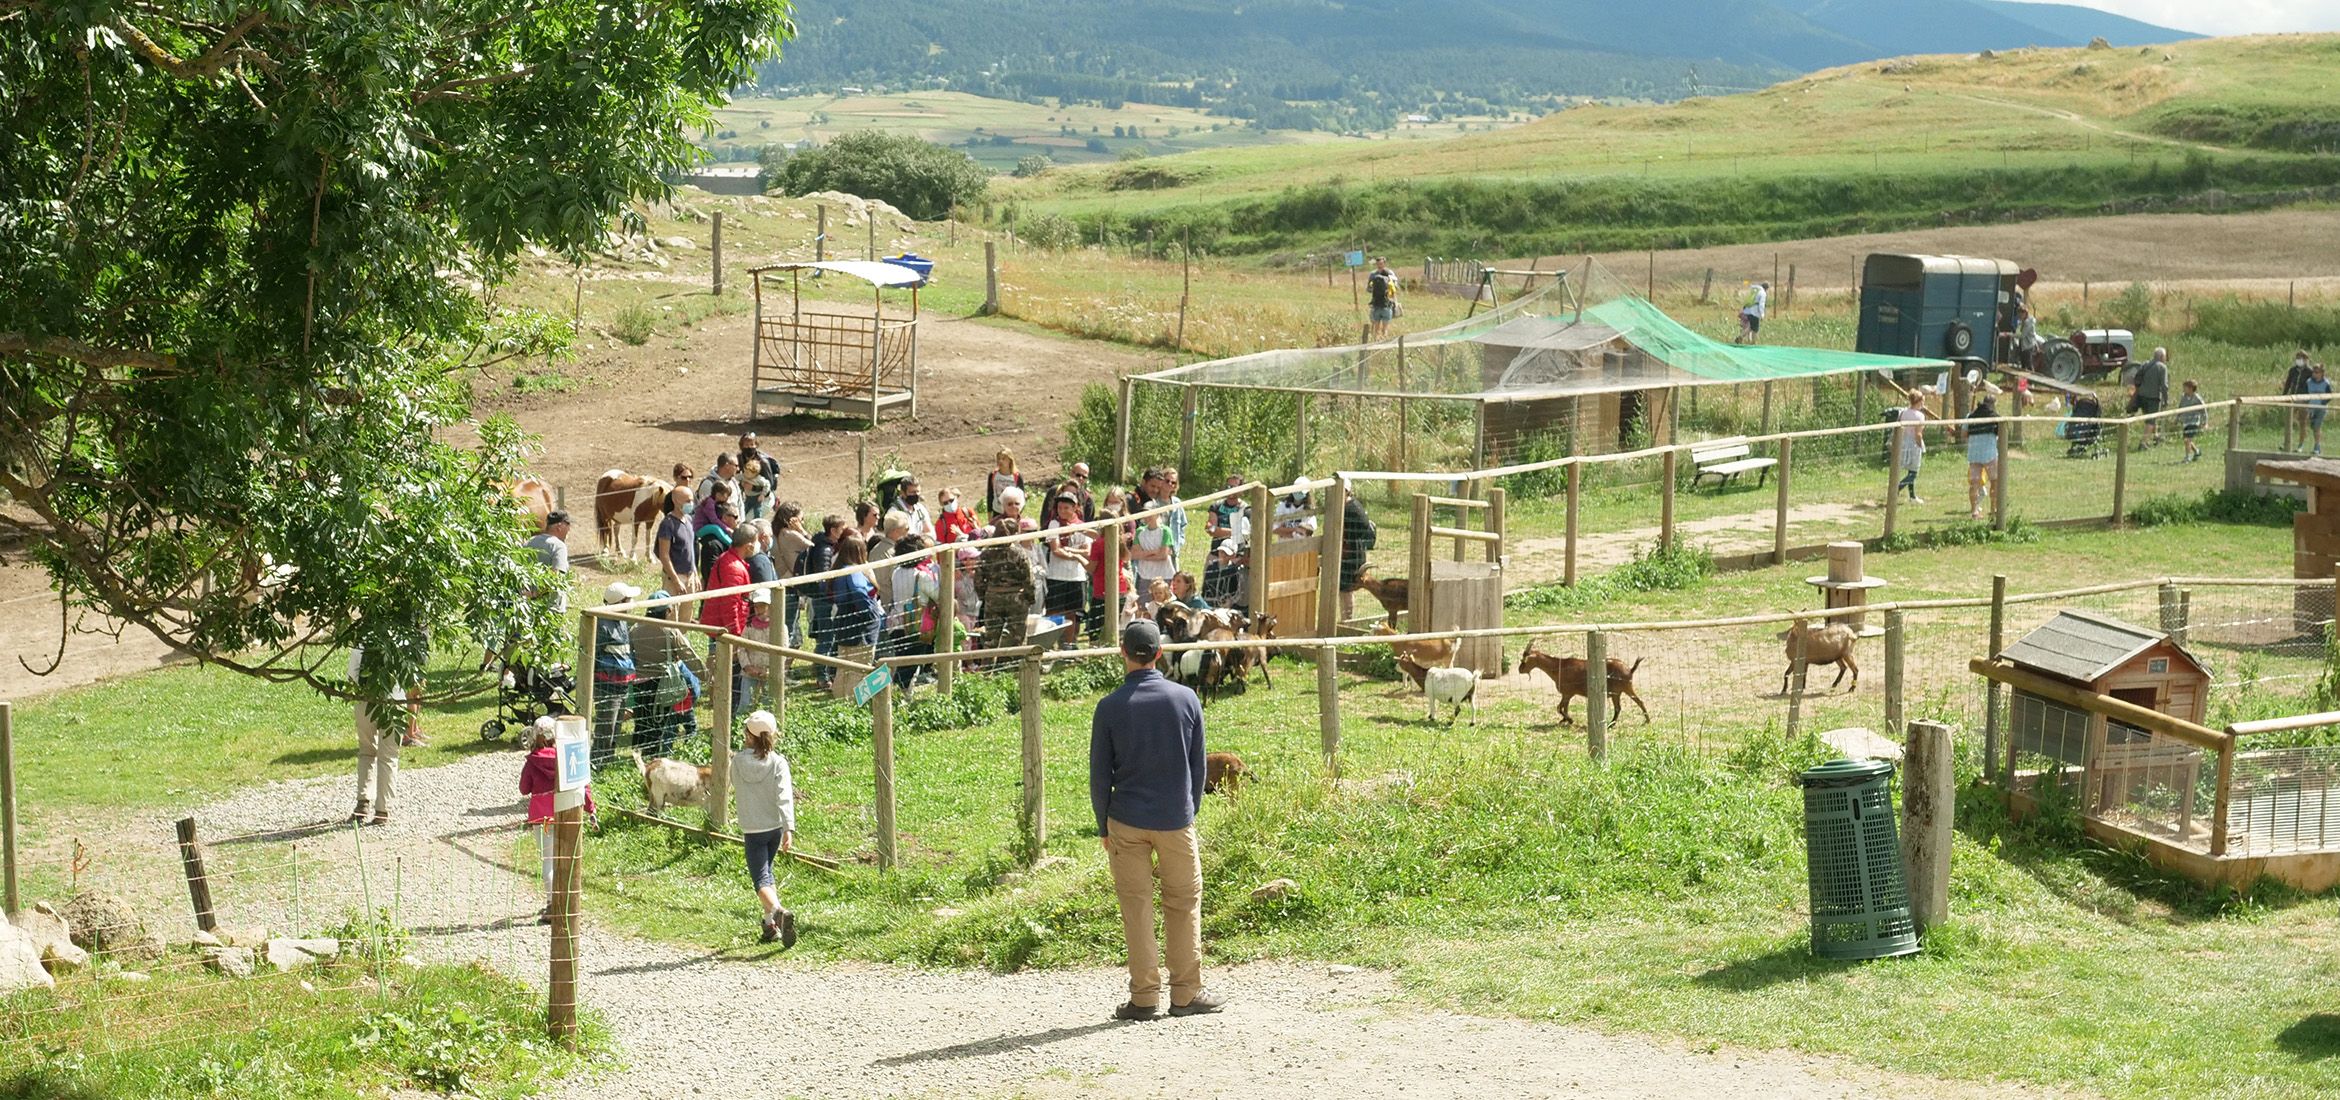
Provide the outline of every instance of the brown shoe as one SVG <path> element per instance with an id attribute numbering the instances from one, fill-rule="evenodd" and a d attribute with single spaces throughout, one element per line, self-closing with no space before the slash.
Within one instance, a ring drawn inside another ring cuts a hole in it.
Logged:
<path id="1" fill-rule="evenodd" d="M 347 819 L 348 823 L 363 824 L 370 819 L 371 813 L 370 802 L 361 799 L 356 802 L 354 811 Z"/>
<path id="2" fill-rule="evenodd" d="M 377 826 L 386 826 L 390 821 L 390 814 L 385 810 L 374 813 L 370 820 L 370 823 Z"/>
<path id="3" fill-rule="evenodd" d="M 1139 1005 L 1126 1001 L 1115 1009 L 1113 1015 L 1115 1019 L 1126 1021 L 1150 1021 L 1156 1019 L 1159 1010 L 1157 1005 Z"/>
<path id="4" fill-rule="evenodd" d="M 401 747 L 427 747 L 430 743 L 425 736 L 419 733 L 412 733 L 401 737 Z"/>
<path id="5" fill-rule="evenodd" d="M 1182 1017 L 1219 1012 L 1224 1006 L 1224 998 L 1208 990 L 1201 990 L 1187 1004 L 1173 1004 L 1169 1010 L 1169 1015 L 1173 1017 Z"/>

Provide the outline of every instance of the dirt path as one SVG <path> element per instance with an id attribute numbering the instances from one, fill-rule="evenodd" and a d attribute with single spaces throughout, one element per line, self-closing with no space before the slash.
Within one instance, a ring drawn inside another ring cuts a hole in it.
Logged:
<path id="1" fill-rule="evenodd" d="M 109 632 L 111 621 L 92 618 L 60 622 L 60 606 L 45 571 L 13 557 L 0 567 L 0 699 L 18 700 L 150 669 L 185 658 L 144 630 L 133 627 L 121 631 L 118 638 Z"/>
<path id="2" fill-rule="evenodd" d="M 583 948 L 582 999 L 612 1027 L 623 1065 L 557 1090 L 563 1100 L 660 1100 L 692 1096 L 927 1097 L 1005 1096 L 1272 1097 L 1313 1094 L 1335 1081 L 1352 1097 L 1589 1095 L 1624 1099 L 1732 1095 L 1750 1100 L 2037 1095 L 2003 1088 L 1884 1074 L 1831 1058 L 1767 1051 L 1698 1051 L 1676 1041 L 1434 1010 L 1407 1003 L 1391 974 L 1345 966 L 1271 962 L 1214 969 L 1208 980 L 1233 1000 L 1220 1017 L 1135 1024 L 1111 1022 L 1122 973 L 1102 967 L 1004 974 L 863 964 L 808 964 L 768 950 L 719 954 L 646 941 L 590 925 Z M 403 774 L 397 824 L 362 831 L 362 860 L 351 860 L 348 830 L 303 828 L 347 809 L 342 776 L 269 784 L 198 811 L 212 835 L 293 829 L 285 838 L 213 847 L 219 858 L 263 867 L 288 847 L 313 858 L 299 892 L 268 892 L 240 877 L 222 899 L 224 921 L 301 927 L 286 905 L 302 906 L 312 923 L 371 884 L 375 899 L 394 887 L 402 922 L 418 929 L 418 952 L 445 959 L 484 959 L 509 973 L 542 978 L 548 937 L 531 919 L 540 897 L 517 839 L 512 753 Z M 183 898 L 162 900 L 183 921 Z"/>

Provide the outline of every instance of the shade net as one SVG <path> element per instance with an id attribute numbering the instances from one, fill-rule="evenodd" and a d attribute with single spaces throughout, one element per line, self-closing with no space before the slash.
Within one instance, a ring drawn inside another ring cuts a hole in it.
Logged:
<path id="1" fill-rule="evenodd" d="M 1149 379 L 1216 385 L 1288 388 L 1332 393 L 1389 394 L 1515 400 L 1717 384 L 1734 384 L 1855 372 L 1947 367 L 1940 361 L 1822 349 L 1731 344 L 1698 334 L 1663 312 L 1599 265 L 1590 264 L 1503 307 L 1445 327 L 1380 344 L 1269 351 L 1149 374 Z"/>

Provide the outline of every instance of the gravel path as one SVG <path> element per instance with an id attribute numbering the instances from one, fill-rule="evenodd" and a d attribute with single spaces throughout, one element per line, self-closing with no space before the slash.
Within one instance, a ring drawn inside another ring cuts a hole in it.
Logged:
<path id="1" fill-rule="evenodd" d="M 621 1062 L 558 1089 L 561 1100 L 659 1100 L 703 1096 L 918 1097 L 1109 1095 L 1119 1097 L 1310 1095 L 1336 1082 L 1348 1097 L 1488 1096 L 1731 1097 L 1735 1100 L 2038 1095 L 2015 1089 L 1884 1075 L 1835 1060 L 1780 1052 L 1694 1051 L 1677 1042 L 1424 1009 L 1403 1002 L 1389 974 L 1324 964 L 1259 963 L 1213 970 L 1210 982 L 1233 998 L 1221 1016 L 1127 1025 L 1107 1019 L 1121 989 L 1121 972 L 1106 967 L 1002 974 L 851 964 L 797 964 L 784 957 L 737 961 L 589 927 L 583 946 L 582 998 L 614 1028 Z M 532 875 L 517 872 L 516 754 L 495 754 L 400 776 L 401 800 L 392 826 L 359 832 L 361 859 L 352 859 L 347 828 L 300 828 L 348 812 L 342 777 L 270 784 L 206 808 L 201 815 L 210 836 L 284 829 L 286 836 L 228 843 L 214 849 L 250 877 L 223 906 L 228 921 L 311 922 L 366 890 L 419 930 L 417 952 L 436 958 L 483 958 L 507 972 L 542 980 L 548 936 L 532 920 L 540 898 Z M 297 892 L 266 870 L 284 865 L 288 848 L 304 858 Z"/>

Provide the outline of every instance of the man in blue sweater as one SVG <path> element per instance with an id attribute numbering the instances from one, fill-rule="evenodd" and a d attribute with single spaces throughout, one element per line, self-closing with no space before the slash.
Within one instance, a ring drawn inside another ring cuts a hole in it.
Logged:
<path id="1" fill-rule="evenodd" d="M 1112 873 L 1128 950 L 1129 1000 L 1114 1011 L 1119 1020 L 1148 1020 L 1157 1014 L 1162 984 L 1161 957 L 1154 935 L 1155 882 L 1158 878 L 1169 967 L 1170 1015 L 1180 1017 L 1219 1011 L 1222 998 L 1203 989 L 1200 965 L 1200 865 L 1194 822 L 1205 779 L 1204 725 L 1199 700 L 1192 690 L 1167 680 L 1156 669 L 1163 639 L 1154 622 L 1136 619 L 1120 635 L 1126 673 L 1123 686 L 1098 703 L 1092 725 L 1090 784 L 1093 809 Z"/>

